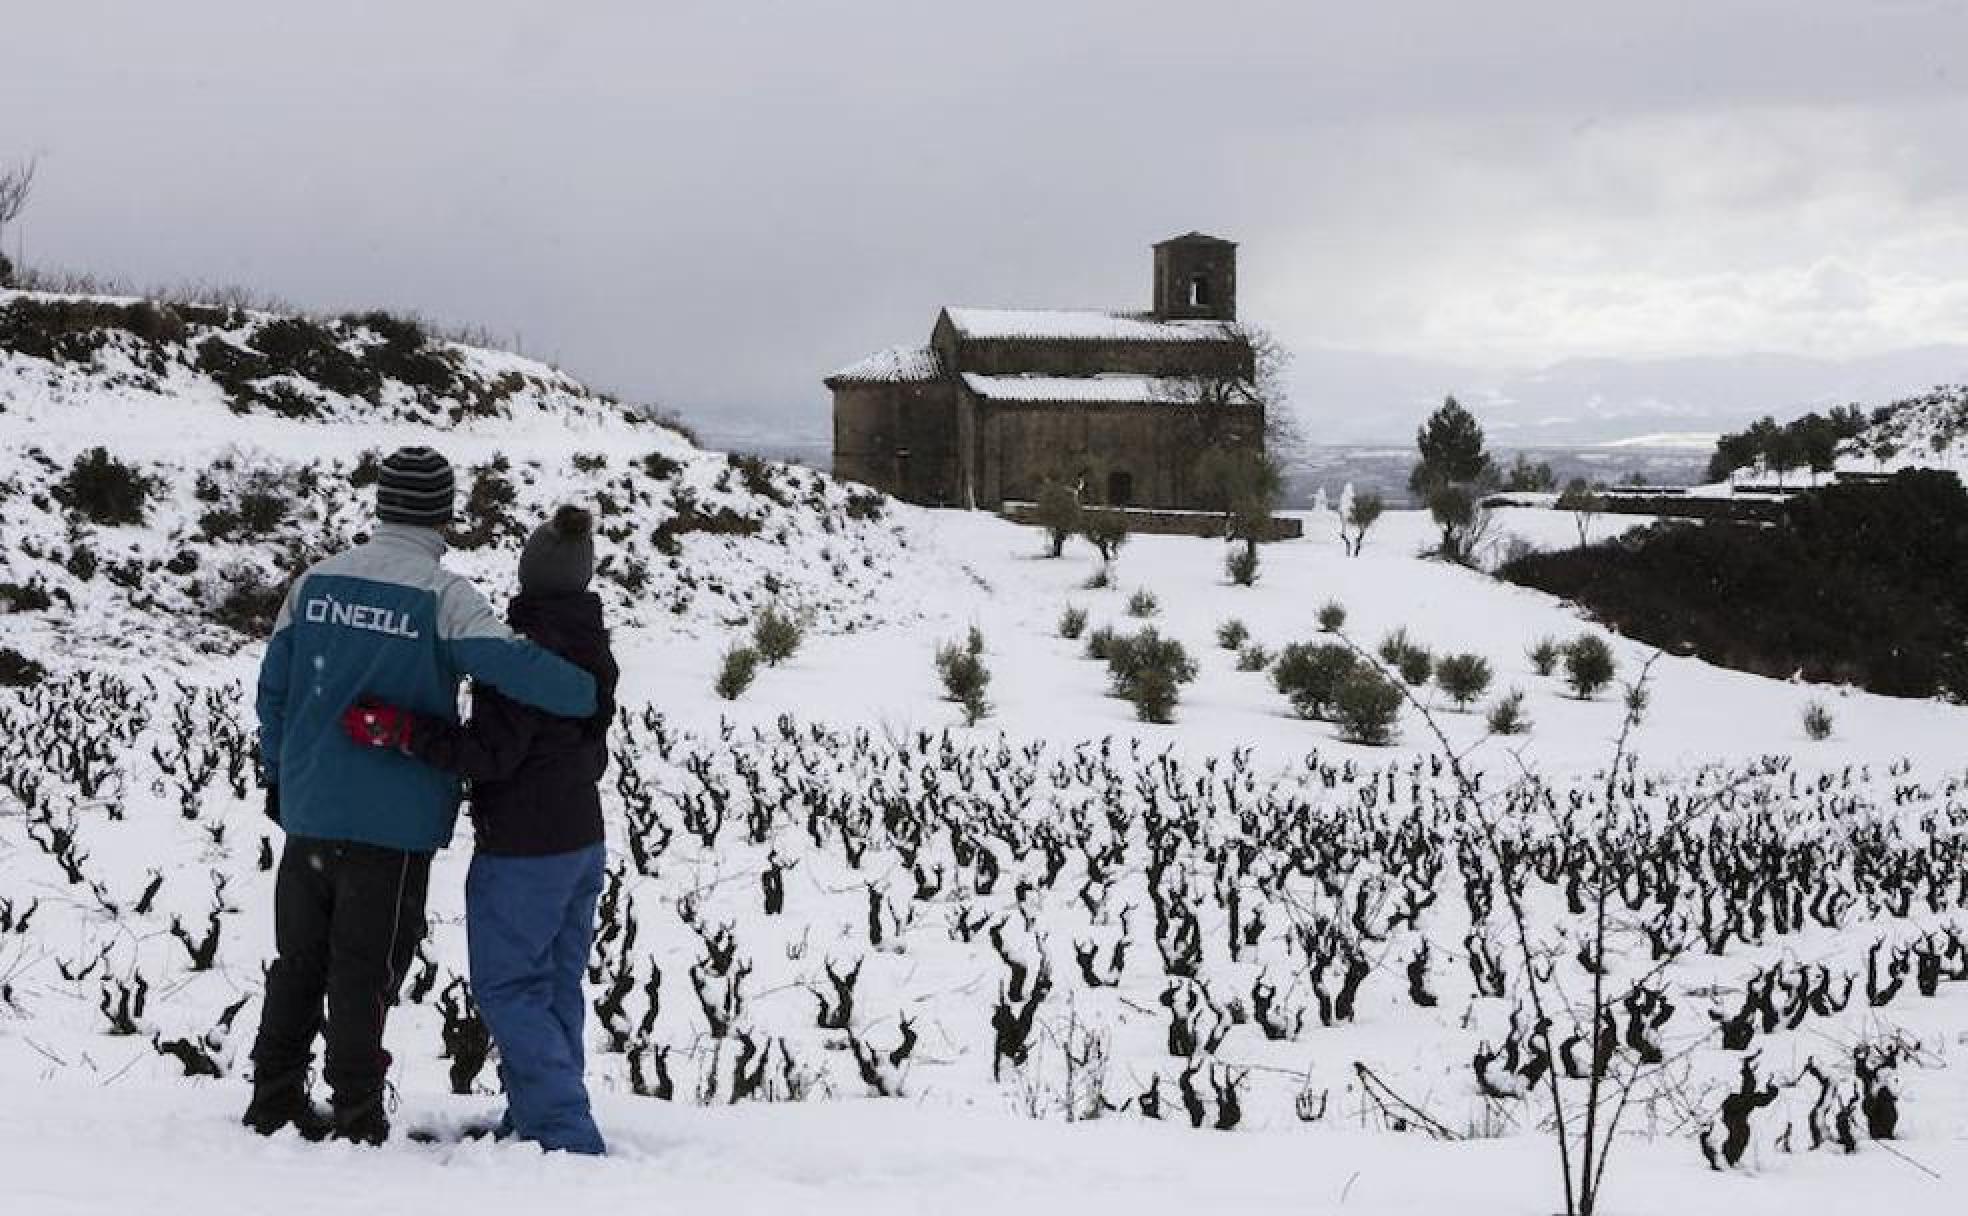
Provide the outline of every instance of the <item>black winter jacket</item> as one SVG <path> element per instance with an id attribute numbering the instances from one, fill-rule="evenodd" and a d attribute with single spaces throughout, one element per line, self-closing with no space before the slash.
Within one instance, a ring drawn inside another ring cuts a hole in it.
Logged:
<path id="1" fill-rule="evenodd" d="M 597 712 L 588 719 L 559 718 L 507 698 L 489 684 L 474 684 L 470 720 L 462 725 L 418 714 L 412 728 L 409 750 L 417 759 L 468 780 L 477 851 L 498 856 L 541 856 L 574 851 L 603 841 L 604 831 L 597 785 L 607 766 L 606 733 L 612 719 L 619 673 L 602 620 L 600 600 L 587 592 L 568 596 L 517 595 L 509 604 L 508 617 L 514 631 L 590 673 L 595 679 Z"/>

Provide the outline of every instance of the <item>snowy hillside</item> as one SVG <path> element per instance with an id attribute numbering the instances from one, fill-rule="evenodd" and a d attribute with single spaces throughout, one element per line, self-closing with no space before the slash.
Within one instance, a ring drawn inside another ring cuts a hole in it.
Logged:
<path id="1" fill-rule="evenodd" d="M 1926 393 L 1897 401 L 1876 411 L 1864 433 L 1839 448 L 1839 468 L 1863 472 L 1888 471 L 1904 468 L 1941 468 L 1968 475 L 1968 385 L 1941 385 Z"/>
<path id="2" fill-rule="evenodd" d="M 7 543 L 0 562 L 0 644 L 76 658 L 92 648 L 139 650 L 147 661 L 234 650 L 260 635 L 291 573 L 369 527 L 375 459 L 404 442 L 432 442 L 461 472 L 457 565 L 500 597 L 510 589 L 516 542 L 558 502 L 575 499 L 594 504 L 607 558 L 598 585 L 615 618 L 691 634 L 735 623 L 770 601 L 810 616 L 821 631 L 855 629 L 912 612 L 911 596 L 892 591 L 898 571 L 924 582 L 902 515 L 885 500 L 805 469 L 701 451 L 682 433 L 532 360 L 433 339 L 413 323 L 378 315 L 328 321 L 144 302 L 0 292 L 0 502 L 6 507 Z M 76 482 L 77 462 L 100 448 L 86 485 Z"/>
<path id="3" fill-rule="evenodd" d="M 978 513 L 913 511 L 803 471 L 712 455 L 540 365 L 355 320 L 324 327 L 300 376 L 264 316 L 140 317 L 98 301 L 79 319 L 24 331 L 17 296 L 0 303 L 0 482 L 9 542 L 0 567 L 0 642 L 51 674 L 0 694 L 0 1090 L 30 1099 L 0 1104 L 0 1195 L 39 1213 L 336 1211 L 362 1171 L 380 1210 L 536 1213 L 561 1207 L 870 1212 L 1534 1212 L 1559 1207 L 1549 1121 L 1555 1094 L 1576 1115 L 1595 1065 L 1628 1081 L 1607 1211 L 1947 1210 L 1956 1196 L 1930 1176 L 1968 1170 L 1968 1080 L 1955 1059 L 1968 986 L 1967 708 L 1760 679 L 1611 638 L 1564 603 L 1419 555 L 1433 535 L 1424 514 L 1392 512 L 1349 557 L 1328 511 L 1307 513 L 1305 538 L 1266 546 L 1254 587 L 1226 580 L 1221 541 L 1135 536 L 1107 569 L 1080 540 L 1049 560 L 1036 533 Z M 427 1134 L 372 1153 L 242 1133 L 246 1045 L 258 1015 L 278 832 L 258 814 L 248 700 L 262 587 L 365 526 L 363 456 L 406 441 L 442 446 L 474 486 L 457 565 L 502 598 L 519 534 L 561 497 L 603 501 L 604 591 L 623 663 L 622 714 L 604 787 L 613 874 L 589 977 L 589 1079 L 614 1157 L 580 1164 L 451 1134 L 499 1104 L 466 981 L 461 846 L 440 854 L 431 877 L 430 932 L 390 1026 L 400 1126 Z M 1492 683 L 1466 706 L 1428 678 L 1405 684 L 1386 746 L 1354 742 L 1325 709 L 1298 714 L 1277 687 L 1275 659 L 1289 645 L 1376 648 L 1398 630 L 1414 646 L 1483 659 Z M 1089 643 L 1154 628 L 1194 662 L 1166 724 L 1140 720 Z M 773 598 L 813 613 L 815 633 L 734 701 L 712 692 L 719 661 L 751 609 Z M 1529 652 L 1586 634 L 1607 642 L 1614 677 L 1585 695 Z M 974 634 L 989 707 L 976 727 L 944 695 L 935 656 Z M 1557 513 L 1505 512 L 1522 544 L 1569 544 L 1575 521 Z M 141 522 L 118 523 L 130 483 L 89 456 L 97 446 L 143 481 Z M 1526 729 L 1496 734 L 1488 713 L 1514 689 Z M 1818 701 L 1830 733 L 1806 733 Z"/>

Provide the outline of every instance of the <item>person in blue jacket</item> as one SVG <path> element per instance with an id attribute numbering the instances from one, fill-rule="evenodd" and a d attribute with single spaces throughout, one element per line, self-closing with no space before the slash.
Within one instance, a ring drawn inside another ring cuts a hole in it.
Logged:
<path id="1" fill-rule="evenodd" d="M 596 714 L 576 722 L 526 706 L 497 687 L 474 688 L 469 724 L 373 700 L 350 708 L 343 720 L 352 740 L 372 748 L 391 749 L 469 781 L 476 848 L 467 880 L 467 927 L 472 986 L 482 1015 L 498 1047 L 508 1106 L 501 1128 L 548 1150 L 600 1155 L 605 1144 L 593 1120 L 583 1077 L 585 1004 L 582 985 L 605 868 L 604 826 L 597 785 L 608 764 L 607 741 L 618 675 L 597 596 L 587 589 L 593 572 L 592 519 L 577 507 L 564 507 L 531 535 L 519 561 L 520 592 L 508 607 L 514 630 L 589 672 L 597 683 Z"/>
<path id="2" fill-rule="evenodd" d="M 356 745 L 340 726 L 344 708 L 363 695 L 378 695 L 440 721 L 455 721 L 459 686 L 465 677 L 551 713 L 582 720 L 596 711 L 596 681 L 588 672 L 515 635 L 469 582 L 440 565 L 455 495 L 455 476 L 443 456 L 426 448 L 409 446 L 383 460 L 377 485 L 378 526 L 368 541 L 317 563 L 295 580 L 279 612 L 259 673 L 256 701 L 268 813 L 287 834 L 274 885 L 276 957 L 269 969 L 253 1059 L 253 1095 L 242 1122 L 264 1135 L 292 1125 L 305 1136 L 381 1144 L 391 1132 L 383 1101 L 390 1057 L 382 1045 L 387 1013 L 421 937 L 430 858 L 451 839 L 461 790 L 454 776 Z M 308 1096 L 308 1071 L 316 1037 L 325 1036 L 325 1077 L 332 1094 L 332 1118 L 323 1118 Z"/>

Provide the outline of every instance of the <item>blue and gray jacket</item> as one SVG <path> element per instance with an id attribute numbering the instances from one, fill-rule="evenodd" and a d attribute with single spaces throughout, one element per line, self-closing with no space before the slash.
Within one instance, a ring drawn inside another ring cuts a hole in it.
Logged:
<path id="1" fill-rule="evenodd" d="M 363 696 L 456 722 L 459 685 L 465 675 L 494 687 L 508 697 L 558 716 L 585 718 L 596 710 L 594 682 L 588 672 L 515 635 L 467 580 L 440 566 L 446 543 L 435 530 L 383 523 L 368 542 L 316 564 L 295 581 L 281 609 L 260 670 L 256 695 L 265 778 L 279 787 L 281 826 L 291 834 L 420 852 L 442 849 L 451 838 L 460 796 L 456 778 L 393 751 L 360 746 L 344 735 L 339 716 Z"/>

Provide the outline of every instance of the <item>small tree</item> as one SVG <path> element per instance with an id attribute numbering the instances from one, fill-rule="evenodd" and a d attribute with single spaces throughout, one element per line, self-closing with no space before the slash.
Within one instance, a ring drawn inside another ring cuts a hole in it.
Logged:
<path id="1" fill-rule="evenodd" d="M 1554 491 L 1557 487 L 1556 476 L 1548 462 L 1533 463 L 1525 454 L 1519 452 L 1512 464 L 1502 475 L 1502 487 L 1505 491 L 1538 493 Z"/>
<path id="2" fill-rule="evenodd" d="M 1822 741 L 1829 738 L 1833 732 L 1834 724 L 1830 711 L 1822 702 L 1812 701 L 1806 707 L 1803 713 L 1803 727 L 1807 737 L 1813 741 Z"/>
<path id="3" fill-rule="evenodd" d="M 1259 552 L 1254 545 L 1233 548 L 1225 555 L 1225 574 L 1234 585 L 1248 587 L 1254 585 L 1259 573 L 1260 559 Z"/>
<path id="4" fill-rule="evenodd" d="M 1572 512 L 1581 547 L 1588 544 L 1591 525 L 1604 508 L 1604 501 L 1598 489 L 1583 478 L 1574 478 L 1567 485 L 1556 501 L 1557 509 Z"/>
<path id="5" fill-rule="evenodd" d="M 1435 678 L 1441 688 L 1459 708 L 1465 709 L 1488 690 L 1492 677 L 1491 667 L 1487 659 L 1472 653 L 1461 653 L 1443 656 L 1436 665 Z"/>
<path id="6" fill-rule="evenodd" d="M 1317 620 L 1320 631 L 1328 633 L 1337 633 L 1343 628 L 1347 618 L 1346 608 L 1336 600 L 1329 600 L 1318 609 Z"/>
<path id="7" fill-rule="evenodd" d="M 1411 472 L 1409 486 L 1416 497 L 1425 501 L 1434 489 L 1442 485 L 1478 483 L 1493 474 L 1493 466 L 1485 448 L 1485 438 L 1478 422 L 1452 395 L 1417 429 L 1416 440 L 1419 461 Z"/>
<path id="8" fill-rule="evenodd" d="M 986 697 L 990 676 L 981 658 L 981 647 L 974 649 L 969 645 L 952 643 L 938 648 L 935 664 L 948 699 L 959 704 L 963 709 L 966 725 L 974 726 L 990 711 Z"/>
<path id="9" fill-rule="evenodd" d="M 1081 637 L 1087 623 L 1088 615 L 1085 609 L 1070 605 L 1062 613 L 1059 624 L 1059 636 L 1065 639 L 1075 640 Z"/>
<path id="10" fill-rule="evenodd" d="M 1260 644 L 1253 642 L 1245 645 L 1237 652 L 1236 669 L 1241 672 L 1261 672 L 1271 665 L 1272 657 L 1269 651 Z"/>
<path id="11" fill-rule="evenodd" d="M 1254 571 L 1257 546 L 1264 537 L 1284 488 L 1283 474 L 1274 457 L 1261 448 L 1218 446 L 1207 451 L 1197 461 L 1196 478 L 1206 497 L 1225 511 L 1224 535 L 1233 542 L 1241 542 Z"/>
<path id="12" fill-rule="evenodd" d="M 1102 573 L 1108 573 L 1121 548 L 1125 545 L 1129 536 L 1124 519 L 1118 511 L 1103 511 L 1085 514 L 1081 526 L 1081 534 L 1095 549 L 1102 561 Z"/>
<path id="13" fill-rule="evenodd" d="M 1470 487 L 1459 484 L 1444 484 L 1435 487 L 1428 496 L 1429 512 L 1442 533 L 1438 551 L 1441 557 L 1467 565 L 1474 559 L 1478 543 L 1487 529 L 1487 508 L 1483 507 Z"/>
<path id="14" fill-rule="evenodd" d="M 1590 699 L 1612 681 L 1618 666 L 1608 644 L 1596 634 L 1582 633 L 1565 646 L 1563 654 L 1567 680 L 1578 699 Z"/>
<path id="15" fill-rule="evenodd" d="M 1404 697 L 1400 688 L 1369 664 L 1357 663 L 1339 684 L 1334 697 L 1334 713 L 1344 740 L 1365 745 L 1382 746 L 1390 742 Z"/>
<path id="16" fill-rule="evenodd" d="M 1216 636 L 1219 645 L 1224 649 L 1235 651 L 1242 647 L 1249 636 L 1249 630 L 1242 621 L 1234 618 L 1225 621 L 1217 627 Z"/>
<path id="17" fill-rule="evenodd" d="M 24 210 L 30 198 L 38 164 L 36 159 L 31 158 L 0 169 L 0 288 L 11 286 L 14 280 L 14 267 L 4 254 L 4 238 L 7 227 L 17 219 Z"/>
<path id="18" fill-rule="evenodd" d="M 775 605 L 767 605 L 760 613 L 754 624 L 753 642 L 758 654 L 767 664 L 776 666 L 796 653 L 803 641 L 804 631 L 798 621 Z"/>
<path id="19" fill-rule="evenodd" d="M 1433 671 L 1433 657 L 1427 649 L 1412 641 L 1403 627 L 1385 636 L 1377 652 L 1382 661 L 1390 668 L 1398 672 L 1404 682 L 1414 688 L 1427 684 Z"/>
<path id="20" fill-rule="evenodd" d="M 1527 732 L 1532 725 L 1524 709 L 1524 694 L 1519 690 L 1513 688 L 1498 698 L 1489 709 L 1487 717 L 1487 726 L 1492 733 L 1500 735 L 1514 735 Z"/>
<path id="21" fill-rule="evenodd" d="M 1340 528 L 1342 543 L 1349 556 L 1357 557 L 1361 552 L 1367 534 L 1384 512 L 1384 500 L 1380 494 L 1370 491 L 1355 495 L 1342 517 Z"/>
<path id="22" fill-rule="evenodd" d="M 745 646 L 735 646 L 725 652 L 714 687 L 718 696 L 727 701 L 735 700 L 745 692 L 754 680 L 760 656 L 753 648 Z"/>
<path id="23" fill-rule="evenodd" d="M 1334 643 L 1322 644 L 1294 643 L 1281 650 L 1272 667 L 1272 679 L 1275 687 L 1289 700 L 1297 716 L 1310 719 L 1330 717 L 1340 685 L 1359 662 L 1348 647 Z"/>
<path id="24" fill-rule="evenodd" d="M 1128 615 L 1143 619 L 1155 616 L 1159 610 L 1159 602 L 1154 593 L 1146 588 L 1140 588 L 1131 594 L 1126 605 Z"/>
<path id="25" fill-rule="evenodd" d="M 1047 533 L 1050 558 L 1060 558 L 1067 539 L 1082 528 L 1083 515 L 1078 492 L 1074 487 L 1056 479 L 1048 479 L 1040 489 L 1035 507 L 1035 519 Z"/>
<path id="26" fill-rule="evenodd" d="M 1151 627 L 1133 635 L 1114 638 L 1110 644 L 1108 660 L 1114 693 L 1134 705 L 1141 721 L 1161 724 L 1171 723 L 1181 686 L 1196 679 L 1197 666 L 1177 640 L 1163 637 Z"/>
<path id="27" fill-rule="evenodd" d="M 1554 639 L 1546 635 L 1527 648 L 1526 654 L 1537 675 L 1547 677 L 1552 675 L 1562 654 L 1562 646 Z"/>

